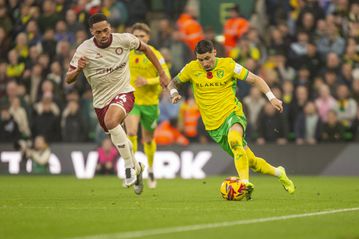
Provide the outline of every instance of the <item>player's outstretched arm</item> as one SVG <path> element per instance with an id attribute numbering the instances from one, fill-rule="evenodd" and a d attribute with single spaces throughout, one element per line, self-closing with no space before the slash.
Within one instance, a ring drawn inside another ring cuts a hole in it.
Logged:
<path id="1" fill-rule="evenodd" d="M 160 81 L 161 86 L 164 88 L 169 84 L 170 80 L 165 71 L 162 67 L 155 54 L 149 46 L 145 43 L 141 41 L 141 44 L 139 50 L 142 51 L 155 67 L 157 70 L 159 75 Z"/>
<path id="2" fill-rule="evenodd" d="M 181 83 L 177 76 L 171 80 L 168 85 L 167 88 L 169 90 L 172 104 L 176 104 L 177 103 L 181 100 L 182 96 L 179 94 L 178 90 L 177 90 Z"/>
<path id="3" fill-rule="evenodd" d="M 266 82 L 260 77 L 250 72 L 249 71 L 248 77 L 247 75 L 246 81 L 251 84 L 258 88 L 261 92 L 265 94 L 270 102 L 274 108 L 280 112 L 284 112 L 283 111 L 282 101 L 276 98 Z"/>
<path id="4" fill-rule="evenodd" d="M 79 67 L 75 68 L 70 67 L 66 74 L 66 75 L 65 79 L 66 83 L 70 84 L 76 81 L 77 76 L 79 75 L 86 66 L 87 64 L 87 59 L 85 57 L 81 57 L 78 61 L 78 66 Z"/>

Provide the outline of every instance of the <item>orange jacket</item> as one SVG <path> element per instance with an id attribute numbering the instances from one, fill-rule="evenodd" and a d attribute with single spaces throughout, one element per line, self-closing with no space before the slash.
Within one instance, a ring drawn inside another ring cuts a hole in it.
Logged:
<path id="1" fill-rule="evenodd" d="M 184 36 L 184 41 L 189 47 L 192 51 L 194 50 L 196 45 L 199 41 L 204 39 L 204 35 L 203 33 L 202 26 L 194 19 L 193 19 L 191 15 L 184 13 L 183 14 L 182 13 L 177 21 L 177 25 L 179 30 Z"/>
<path id="2" fill-rule="evenodd" d="M 183 145 L 187 145 L 189 144 L 189 140 L 179 132 L 176 128 L 172 127 L 169 121 L 164 121 L 157 127 L 154 133 L 154 137 L 157 144 L 160 145 L 167 145 L 176 144 Z"/>
<path id="3" fill-rule="evenodd" d="M 248 31 L 249 27 L 249 23 L 246 19 L 239 17 L 237 18 L 233 18 L 229 19 L 225 22 L 224 29 L 224 35 L 225 39 L 224 44 L 227 51 L 227 52 L 234 47 L 235 47 L 237 41 L 242 35 Z"/>
<path id="4" fill-rule="evenodd" d="M 198 127 L 198 120 L 200 116 L 200 113 L 198 107 L 195 103 L 190 103 L 186 102 L 181 105 L 180 111 L 180 115 L 181 119 L 183 122 L 183 129 L 185 136 L 192 137 L 196 137 L 198 134 L 197 125 Z"/>

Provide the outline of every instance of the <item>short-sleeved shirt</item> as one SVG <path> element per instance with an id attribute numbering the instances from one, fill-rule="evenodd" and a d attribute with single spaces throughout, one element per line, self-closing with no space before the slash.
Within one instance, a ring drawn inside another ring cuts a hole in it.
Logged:
<path id="1" fill-rule="evenodd" d="M 102 48 L 96 44 L 94 37 L 83 42 L 77 49 L 70 63 L 70 67 L 77 68 L 79 58 L 83 56 L 88 59 L 88 63 L 84 69 L 83 72 L 92 89 L 93 97 L 93 106 L 96 108 L 102 108 L 111 102 L 112 99 L 119 94 L 131 92 L 135 90 L 130 83 L 129 54 L 132 49 L 138 49 L 140 46 L 140 40 L 133 35 L 128 33 L 111 33 L 111 43 L 108 47 Z"/>
<path id="2" fill-rule="evenodd" d="M 230 58 L 217 58 L 215 67 L 210 71 L 206 71 L 201 65 L 197 59 L 187 64 L 177 76 L 181 82 L 189 82 L 192 84 L 194 96 L 199 108 L 206 130 L 214 130 L 219 128 L 233 111 L 239 116 L 244 115 L 242 105 L 236 97 L 236 92 L 237 80 L 245 80 L 248 74 L 248 70 Z"/>
<path id="3" fill-rule="evenodd" d="M 138 105 L 158 105 L 159 101 L 159 95 L 162 89 L 160 85 L 159 76 L 156 68 L 146 56 L 144 53 L 132 50 L 129 57 L 130 65 L 131 80 L 131 84 L 135 89 L 135 103 Z M 149 46 L 152 50 L 156 56 L 161 65 L 168 77 L 170 77 L 169 71 L 164 58 L 161 53 L 151 46 Z M 138 76 L 144 77 L 150 82 L 155 82 L 139 87 L 135 87 L 135 81 Z"/>

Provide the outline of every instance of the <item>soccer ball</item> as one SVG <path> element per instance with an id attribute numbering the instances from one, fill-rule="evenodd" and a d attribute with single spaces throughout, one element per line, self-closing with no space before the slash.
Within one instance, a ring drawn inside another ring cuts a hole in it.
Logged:
<path id="1" fill-rule="evenodd" d="M 239 201 L 243 199 L 246 195 L 246 193 L 247 193 L 245 184 L 242 183 L 238 177 L 236 177 L 232 176 L 225 179 L 221 185 L 220 190 L 221 193 L 223 198 L 227 200 L 232 200 Z"/>

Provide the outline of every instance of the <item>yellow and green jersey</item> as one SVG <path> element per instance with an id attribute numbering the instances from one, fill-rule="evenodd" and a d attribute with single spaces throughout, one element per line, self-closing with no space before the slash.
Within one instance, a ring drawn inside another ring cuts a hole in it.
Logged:
<path id="1" fill-rule="evenodd" d="M 217 58 L 215 66 L 211 71 L 206 71 L 201 65 L 197 59 L 187 64 L 177 76 L 178 79 L 182 82 L 190 82 L 193 88 L 194 96 L 199 108 L 206 130 L 213 130 L 218 129 L 229 115 L 233 112 L 240 116 L 244 115 L 242 105 L 237 99 L 235 94 L 236 92 L 237 80 L 245 80 L 248 74 L 248 70 L 236 62 L 231 58 Z"/>
<path id="2" fill-rule="evenodd" d="M 134 96 L 135 94 L 135 103 L 139 105 L 157 105 L 159 102 L 159 96 L 161 92 L 161 88 L 158 73 L 155 67 L 147 57 L 144 53 L 135 50 L 131 50 L 129 57 L 129 61 L 131 79 L 130 82 L 135 89 Z M 168 76 L 170 78 L 170 73 L 163 57 L 160 52 L 151 46 L 150 47 L 157 57 L 163 68 Z M 148 84 L 141 87 L 136 87 L 135 82 L 138 76 L 140 76 L 147 79 Z"/>

